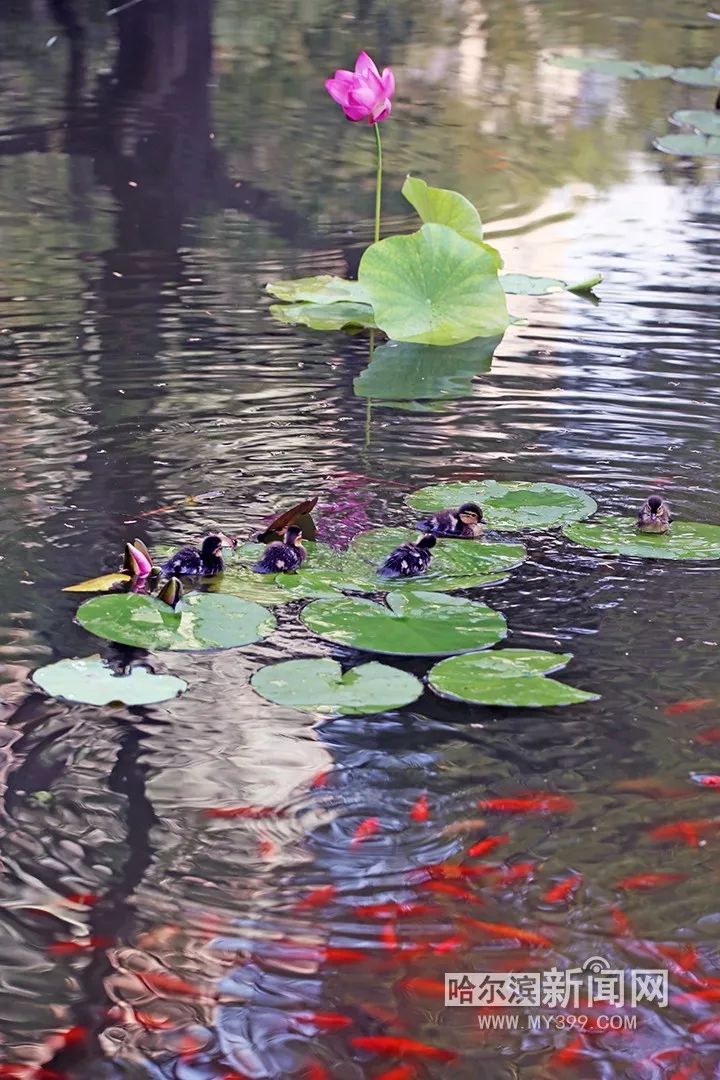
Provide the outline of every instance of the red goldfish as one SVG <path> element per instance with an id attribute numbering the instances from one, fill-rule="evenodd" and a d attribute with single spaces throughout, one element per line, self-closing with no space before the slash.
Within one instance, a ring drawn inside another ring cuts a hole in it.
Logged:
<path id="1" fill-rule="evenodd" d="M 564 813 L 575 809 L 575 802 L 570 798 L 554 794 L 534 793 L 523 796 L 512 798 L 493 798 L 478 801 L 478 807 L 483 810 L 488 811 L 511 813 Z"/>
<path id="2" fill-rule="evenodd" d="M 348 948 L 336 947 L 325 947 L 323 950 L 324 958 L 326 962 L 337 964 L 342 964 L 362 962 L 366 960 L 365 954 L 357 950 Z"/>
<path id="3" fill-rule="evenodd" d="M 500 874 L 494 884 L 496 888 L 501 888 L 529 878 L 533 876 L 535 869 L 535 863 L 528 861 L 517 863 L 511 866 Z"/>
<path id="4" fill-rule="evenodd" d="M 198 997 L 207 997 L 207 991 L 196 985 L 188 982 L 182 978 L 171 973 L 163 971 L 145 971 L 137 973 L 143 982 L 152 990 L 159 994 Z"/>
<path id="5" fill-rule="evenodd" d="M 292 1015 L 292 1019 L 303 1024 L 311 1024 L 318 1029 L 327 1030 L 336 1030 L 346 1028 L 352 1024 L 352 1019 L 344 1014 L 332 1013 L 300 1013 Z"/>
<path id="6" fill-rule="evenodd" d="M 668 823 L 654 828 L 650 832 L 651 839 L 662 841 L 681 840 L 691 847 L 697 847 L 701 836 L 708 832 L 716 830 L 720 827 L 720 819 L 696 819 Z"/>
<path id="7" fill-rule="evenodd" d="M 720 741 L 720 727 L 714 727 L 712 728 L 705 729 L 696 734 L 695 739 L 698 742 L 706 744 L 711 744 Z"/>
<path id="8" fill-rule="evenodd" d="M 646 873 L 626 876 L 618 881 L 615 887 L 622 890 L 651 889 L 686 880 L 688 875 L 680 873 Z"/>
<path id="9" fill-rule="evenodd" d="M 461 916 L 463 923 L 479 930 L 491 937 L 512 939 L 531 946 L 546 948 L 553 946 L 551 940 L 545 936 L 532 931 L 503 924 L 494 923 L 478 920 L 469 916 Z"/>
<path id="10" fill-rule="evenodd" d="M 445 985 L 442 981 L 429 978 L 419 977 L 409 977 L 402 980 L 400 984 L 404 989 L 412 993 L 416 993 L 428 996 L 435 996 L 444 999 L 445 993 Z"/>
<path id="11" fill-rule="evenodd" d="M 690 775 L 690 779 L 695 783 L 701 786 L 716 789 L 720 789 L 720 775 L 703 773 L 692 772 Z"/>
<path id="12" fill-rule="evenodd" d="M 714 699 L 706 698 L 696 698 L 682 701 L 668 705 L 664 710 L 665 715 L 670 716 L 680 715 L 685 713 L 699 710 L 708 707 L 714 703 Z"/>
<path id="13" fill-rule="evenodd" d="M 468 850 L 467 855 L 472 858 L 485 856 L 493 851 L 498 847 L 506 843 L 510 840 L 509 834 L 503 834 L 496 836 L 489 836 L 471 846 Z"/>
<path id="14" fill-rule="evenodd" d="M 417 822 L 424 822 L 428 820 L 429 816 L 429 806 L 427 794 L 422 794 L 413 805 L 409 813 L 410 818 Z"/>
<path id="15" fill-rule="evenodd" d="M 68 902 L 86 906 L 91 906 L 99 901 L 102 897 L 98 894 L 92 893 L 74 893 L 68 895 L 66 898 Z"/>
<path id="16" fill-rule="evenodd" d="M 629 935 L 632 931 L 632 925 L 627 915 L 620 909 L 616 907 L 610 907 L 610 913 L 613 926 L 616 933 L 620 936 Z"/>
<path id="17" fill-rule="evenodd" d="M 312 778 L 309 784 L 309 789 L 320 789 L 326 786 L 333 771 L 331 767 L 320 771 Z"/>
<path id="18" fill-rule="evenodd" d="M 569 899 L 582 883 L 583 877 L 579 874 L 573 874 L 558 882 L 544 893 L 542 899 L 549 904 L 554 904 L 563 902 Z"/>
<path id="19" fill-rule="evenodd" d="M 469 890 L 456 885 L 451 882 L 439 880 L 430 880 L 421 883 L 417 888 L 443 894 L 457 899 L 481 902 Z"/>
<path id="20" fill-rule="evenodd" d="M 354 1047 L 386 1055 L 403 1057 L 408 1056 L 414 1056 L 448 1062 L 457 1060 L 459 1056 L 456 1052 L 435 1047 L 404 1037 L 381 1036 L 361 1036 L 353 1037 L 350 1041 Z"/>
<path id="21" fill-rule="evenodd" d="M 356 847 L 366 839 L 375 834 L 380 828 L 380 820 L 376 817 L 368 817 L 361 822 L 356 828 L 353 834 L 353 838 L 351 842 L 351 847 Z"/>
<path id="22" fill-rule="evenodd" d="M 408 901 L 408 902 L 391 901 L 372 905 L 360 905 L 354 909 L 356 914 L 360 917 L 382 919 L 392 919 L 425 914 L 432 914 L 437 913 L 438 909 L 432 905 Z"/>
<path id="23" fill-rule="evenodd" d="M 385 1071 L 377 1075 L 375 1080 L 413 1080 L 417 1075 L 417 1067 L 410 1063 L 405 1063 Z"/>
<path id="24" fill-rule="evenodd" d="M 386 923 L 382 928 L 380 937 L 384 947 L 393 950 L 397 950 L 399 947 L 399 942 L 394 923 Z"/>
<path id="25" fill-rule="evenodd" d="M 324 905 L 330 902 L 337 895 L 337 888 L 333 885 L 326 885 L 317 888 L 308 893 L 303 899 L 296 904 L 294 910 L 297 911 L 305 910 Z"/>
<path id="26" fill-rule="evenodd" d="M 549 1065 L 557 1067 L 571 1066 L 581 1060 L 585 1049 L 585 1041 L 582 1035 L 578 1035 L 566 1045 L 553 1053 L 548 1061 Z"/>

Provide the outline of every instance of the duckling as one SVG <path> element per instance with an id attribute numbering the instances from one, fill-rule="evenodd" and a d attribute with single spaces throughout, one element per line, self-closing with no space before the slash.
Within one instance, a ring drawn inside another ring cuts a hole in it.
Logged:
<path id="1" fill-rule="evenodd" d="M 302 530 L 297 526 L 291 526 L 286 529 L 283 541 L 275 541 L 268 544 L 262 557 L 252 568 L 256 573 L 283 573 L 296 572 L 302 565 L 307 555 L 306 551 L 302 543 Z"/>
<path id="2" fill-rule="evenodd" d="M 221 534 L 214 533 L 208 536 L 203 540 L 200 550 L 192 546 L 185 546 L 173 554 L 162 566 L 162 572 L 165 577 L 194 577 L 198 576 L 211 577 L 224 571 L 224 562 L 222 556 L 223 538 Z"/>
<path id="3" fill-rule="evenodd" d="M 391 552 L 379 569 L 378 574 L 383 577 L 412 577 L 420 575 L 426 571 L 432 558 L 431 550 L 436 544 L 436 537 L 430 533 L 418 538 L 416 542 L 407 542 L 401 545 Z"/>
<path id="4" fill-rule="evenodd" d="M 640 508 L 637 519 L 637 527 L 639 532 L 654 534 L 662 534 L 667 532 L 672 519 L 669 506 L 660 496 L 650 496 Z"/>
<path id="5" fill-rule="evenodd" d="M 436 536 L 469 539 L 478 539 L 483 533 L 483 512 L 478 504 L 471 502 L 466 502 L 457 509 L 449 509 L 441 511 L 428 519 L 418 523 L 418 528 Z"/>
<path id="6" fill-rule="evenodd" d="M 183 595 L 183 586 L 177 577 L 171 577 L 163 586 L 157 595 L 157 599 L 163 602 L 169 606 L 174 610 L 181 599 Z"/>

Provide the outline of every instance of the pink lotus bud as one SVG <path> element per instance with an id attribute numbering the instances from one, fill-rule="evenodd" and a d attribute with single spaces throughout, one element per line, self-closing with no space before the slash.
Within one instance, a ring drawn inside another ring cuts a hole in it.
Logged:
<path id="1" fill-rule="evenodd" d="M 391 101 L 395 88 L 395 82 L 392 70 L 389 66 L 380 74 L 374 62 L 365 52 L 361 52 L 357 59 L 354 72 L 343 70 L 337 70 L 333 78 L 326 80 L 325 87 L 334 101 L 340 105 L 348 119 L 354 122 L 365 120 L 372 125 L 389 117 L 391 110 Z"/>
<path id="2" fill-rule="evenodd" d="M 125 549 L 125 556 L 124 569 L 134 576 L 141 578 L 146 577 L 152 569 L 152 563 L 145 553 L 133 544 L 127 543 Z"/>

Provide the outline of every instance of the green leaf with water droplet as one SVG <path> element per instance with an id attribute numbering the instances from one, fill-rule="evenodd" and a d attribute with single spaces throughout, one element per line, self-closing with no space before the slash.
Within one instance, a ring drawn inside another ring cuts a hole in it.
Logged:
<path id="1" fill-rule="evenodd" d="M 252 677 L 251 684 L 260 695 L 277 704 L 304 710 L 336 715 L 359 715 L 384 712 L 401 708 L 413 702 L 423 694 L 423 685 L 415 676 L 384 664 L 373 662 L 354 667 L 343 673 L 342 666 L 331 658 L 291 660 L 263 668 Z"/>
<path id="2" fill-rule="evenodd" d="M 98 654 L 82 659 L 66 659 L 36 670 L 32 677 L 34 682 L 49 695 L 66 700 L 100 706 L 119 703 L 131 706 L 151 704 L 170 700 L 187 690 L 186 681 L 171 675 L 156 675 L 143 666 L 133 667 L 127 674 L 117 674 Z"/>

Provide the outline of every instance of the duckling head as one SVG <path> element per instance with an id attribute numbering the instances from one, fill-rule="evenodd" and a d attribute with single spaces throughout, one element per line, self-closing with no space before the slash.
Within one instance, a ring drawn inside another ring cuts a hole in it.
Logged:
<path id="1" fill-rule="evenodd" d="M 289 546 L 301 545 L 303 535 L 301 527 L 295 526 L 290 526 L 285 530 L 284 542 Z"/>
<path id="2" fill-rule="evenodd" d="M 418 539 L 417 543 L 417 547 L 427 550 L 430 550 L 436 546 L 437 541 L 435 536 L 431 534 L 425 534 Z"/>
<path id="3" fill-rule="evenodd" d="M 663 500 L 658 496 L 650 496 L 647 500 L 647 507 L 653 514 L 657 514 L 661 509 L 663 505 Z"/>
<path id="4" fill-rule="evenodd" d="M 223 540 L 221 535 L 217 534 L 211 534 L 204 539 L 201 548 L 201 556 L 204 566 L 214 572 L 220 572 L 224 567 L 222 556 Z"/>
<path id="5" fill-rule="evenodd" d="M 482 510 L 478 504 L 472 502 L 468 502 L 459 507 L 458 516 L 462 523 L 469 526 L 473 526 L 483 521 L 483 514 Z"/>

